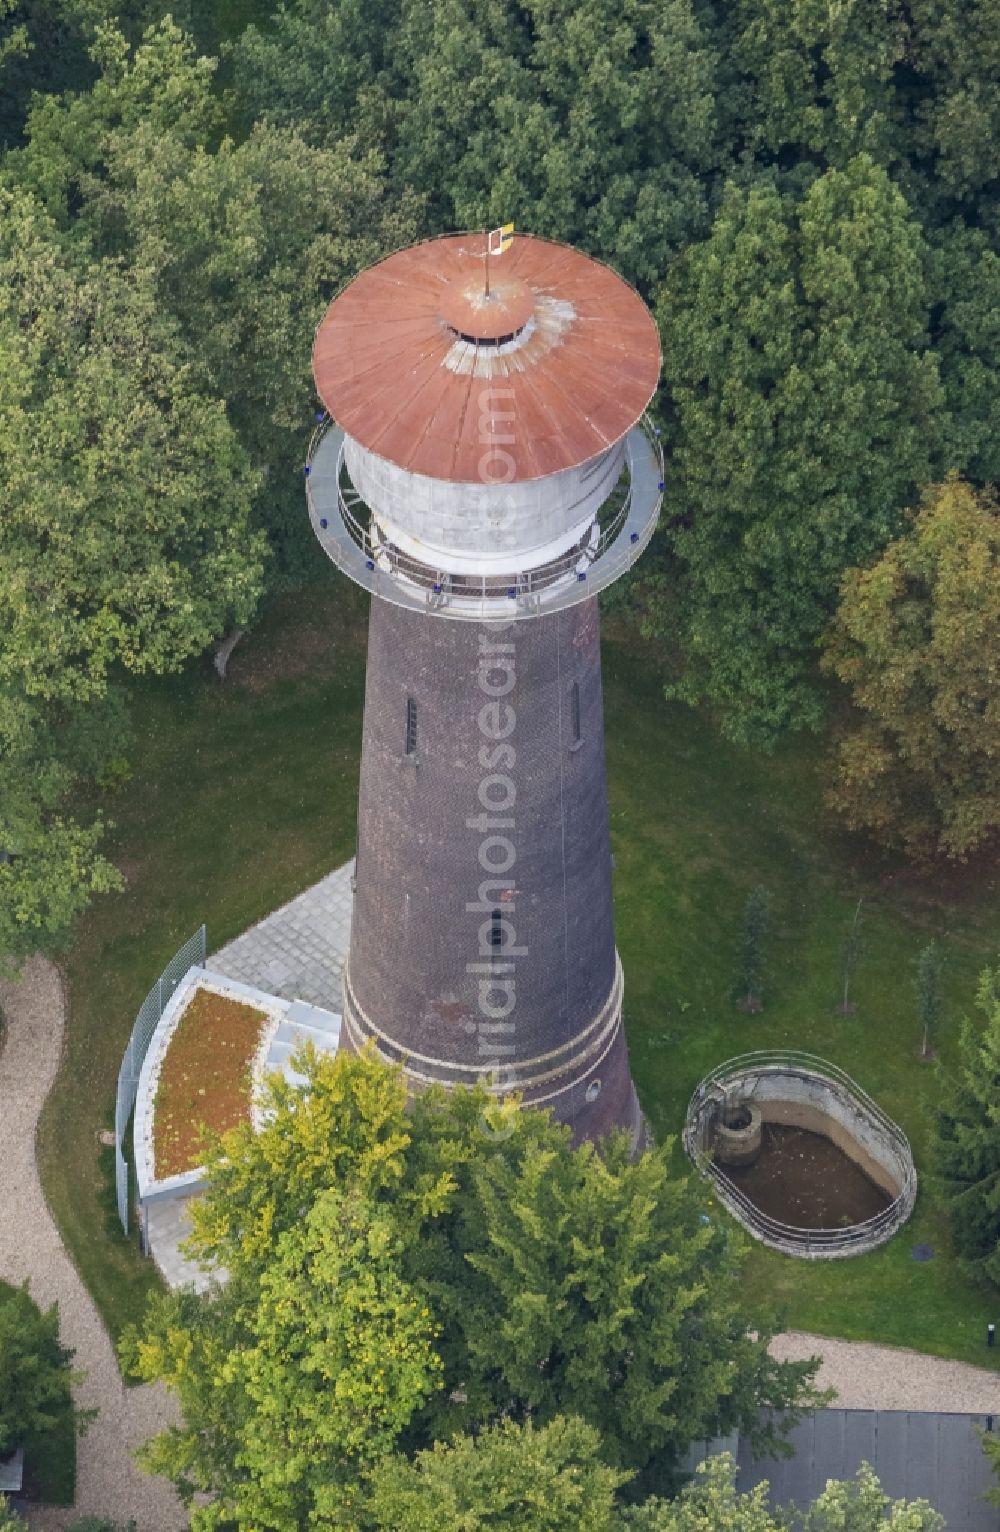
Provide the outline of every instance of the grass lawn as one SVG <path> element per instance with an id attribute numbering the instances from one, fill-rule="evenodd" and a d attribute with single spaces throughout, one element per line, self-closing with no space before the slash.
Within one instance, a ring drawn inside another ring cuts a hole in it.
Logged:
<path id="1" fill-rule="evenodd" d="M 624 643 L 605 643 L 605 696 L 618 938 L 626 977 L 625 1000 L 633 1074 L 657 1135 L 678 1135 L 693 1086 L 716 1062 L 751 1049 L 792 1047 L 814 1052 L 846 1069 L 907 1132 L 920 1173 L 925 1165 L 929 1112 L 941 1070 L 954 1061 L 959 1019 L 971 1008 L 977 973 L 1000 949 L 996 867 L 922 878 L 859 854 L 858 845 L 825 826 L 821 803 L 822 746 L 817 740 L 797 740 L 771 758 L 756 757 L 721 743 L 709 720 L 682 707 L 663 703 L 659 677 L 649 660 Z M 955 1268 L 940 1200 L 924 1174 L 914 1217 L 898 1236 L 875 1254 L 813 1263 L 752 1246 L 746 1282 L 757 1298 L 778 1303 L 789 1326 L 856 1339 L 876 1340 L 991 1365 L 996 1354 L 985 1351 L 986 1322 L 997 1318 L 1000 1300 L 970 1285 Z M 771 889 L 770 981 L 762 1014 L 748 1017 L 729 996 L 745 896 L 757 881 Z M 946 999 L 935 1064 L 920 1063 L 913 983 L 914 958 L 933 936 L 944 946 Z M 857 1015 L 836 1015 L 840 945 L 862 895 L 866 951 L 852 989 Z M 930 1243 L 938 1254 L 924 1265 L 912 1261 L 911 1246 Z"/>
<path id="2" fill-rule="evenodd" d="M 920 1064 L 912 980 L 914 956 L 932 935 L 945 945 L 947 1002 L 938 1047 L 942 1066 L 953 1058 L 959 1017 L 970 1005 L 978 970 L 995 956 L 997 891 L 993 868 L 924 880 L 887 868 L 825 828 L 819 804 L 820 747 L 798 739 L 768 760 L 724 745 L 706 718 L 664 701 L 655 659 L 632 641 L 610 636 L 605 643 L 605 698 L 619 944 L 625 968 L 627 1017 L 633 1068 L 646 1111 L 659 1135 L 677 1134 L 690 1092 L 704 1072 L 731 1053 L 787 1045 L 816 1052 L 846 1068 L 908 1132 L 921 1171 L 937 1066 Z M 353 849 L 363 686 L 364 606 L 357 594 L 325 569 L 316 585 L 280 603 L 233 657 L 230 683 L 220 687 L 207 666 L 136 689 L 134 779 L 107 804 L 117 822 L 111 849 L 129 877 L 126 895 L 103 900 L 84 920 L 66 969 L 71 1013 L 65 1060 L 41 1124 L 40 1148 L 46 1193 L 79 1266 L 113 1332 L 138 1315 L 156 1277 L 115 1225 L 110 1151 L 99 1151 L 95 1133 L 110 1124 L 117 1066 L 135 1011 L 168 956 L 205 919 L 210 951 L 347 858 Z M 755 1295 L 780 1302 L 788 1324 L 832 1334 L 890 1342 L 988 1364 L 984 1328 L 995 1304 L 958 1276 L 939 1204 L 924 1177 L 915 1218 L 891 1244 L 872 1256 L 812 1264 L 752 1248 L 746 1281 Z M 773 891 L 770 984 L 761 1016 L 742 1015 L 728 996 L 745 893 L 760 880 Z M 864 895 L 866 953 L 855 984 L 857 1016 L 836 1016 L 838 949 L 859 896 Z M 917 1265 L 909 1251 L 918 1240 L 935 1246 L 935 1260 Z"/>
<path id="3" fill-rule="evenodd" d="M 74 1499 L 76 1467 L 76 1431 L 68 1378 L 67 1378 L 65 1407 L 60 1411 L 57 1423 L 46 1435 L 25 1451 L 24 1488 L 26 1499 L 56 1505 L 72 1505 Z M 14 1290 L 10 1284 L 0 1281 L 0 1299 Z"/>

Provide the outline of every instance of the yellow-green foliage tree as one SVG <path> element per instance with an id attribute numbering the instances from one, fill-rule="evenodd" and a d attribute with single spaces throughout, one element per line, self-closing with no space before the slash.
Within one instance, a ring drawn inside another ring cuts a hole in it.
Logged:
<path id="1" fill-rule="evenodd" d="M 928 490 L 908 532 L 890 544 L 872 567 L 847 571 L 822 661 L 823 668 L 849 687 L 855 712 L 838 734 L 827 798 L 847 826 L 918 858 L 938 856 L 965 859 L 1000 827 L 1000 518 L 994 496 L 953 477 Z"/>
<path id="2" fill-rule="evenodd" d="M 785 1427 L 821 1398 L 811 1384 L 815 1363 L 778 1363 L 769 1356 L 770 1319 L 744 1308 L 738 1279 L 744 1246 L 719 1219 L 705 1219 L 699 1186 L 672 1174 L 669 1143 L 631 1163 L 625 1139 L 573 1149 L 568 1129 L 512 1101 L 492 1105 L 484 1092 L 428 1090 L 409 1103 L 402 1076 L 372 1055 L 303 1058 L 307 1084 L 300 1093 L 281 1080 L 269 1085 L 268 1120 L 259 1135 L 247 1127 L 227 1134 L 209 1164 L 207 1190 L 194 1216 L 194 1251 L 226 1267 L 229 1281 L 214 1296 L 182 1292 L 154 1302 L 143 1334 L 126 1340 L 127 1360 L 146 1380 L 164 1379 L 179 1398 L 184 1423 L 150 1443 L 145 1460 L 186 1492 L 206 1491 L 212 1503 L 193 1510 L 195 1532 L 235 1525 L 267 1532 L 368 1525 L 357 1511 L 379 1460 L 513 1419 L 543 1427 L 571 1414 L 600 1434 L 603 1465 L 668 1485 L 689 1441 L 734 1428 L 757 1434 L 761 1410 Z M 512 1455 L 510 1483 L 530 1479 L 533 1447 L 523 1439 L 493 1441 L 495 1456 Z M 383 1484 L 386 1496 L 425 1496 L 428 1466 Z M 586 1455 L 586 1440 L 577 1433 L 571 1454 Z M 613 1481 L 594 1472 L 595 1493 Z M 449 1461 L 432 1465 L 434 1478 L 447 1473 Z"/>
<path id="3" fill-rule="evenodd" d="M 263 1280 L 251 1290 L 239 1280 L 199 1313 L 187 1295 L 173 1295 L 160 1306 L 136 1355 L 144 1375 L 162 1377 L 178 1392 L 186 1428 L 163 1433 L 146 1446 L 143 1459 L 149 1470 L 172 1476 L 183 1492 L 189 1485 L 216 1489 L 216 1499 L 193 1513 L 192 1526 L 200 1530 L 231 1527 L 279 1529 L 355 1526 L 361 1476 L 390 1450 L 416 1410 L 440 1384 L 441 1362 L 434 1348 L 436 1326 L 427 1305 L 401 1272 L 402 1241 L 390 1218 L 358 1193 L 343 1195 L 329 1187 L 303 1217 L 277 1238 Z M 219 1475 L 221 1461 L 229 1464 L 229 1473 Z"/>
<path id="4" fill-rule="evenodd" d="M 784 1532 L 790 1524 L 790 1509 L 770 1509 L 766 1481 L 747 1493 L 739 1493 L 735 1487 L 736 1465 L 727 1453 L 701 1464 L 692 1480 L 675 1501 L 650 1500 L 624 1516 L 621 1532 Z M 796 1511 L 794 1524 L 806 1532 L 943 1532 L 945 1521 L 925 1500 L 892 1500 L 883 1490 L 871 1466 L 864 1462 L 853 1480 L 829 1480 L 822 1494 L 806 1508 Z"/>
<path id="5" fill-rule="evenodd" d="M 617 1532 L 621 1524 L 615 1508 L 615 1491 L 629 1476 L 601 1462 L 599 1432 L 577 1418 L 559 1416 L 540 1428 L 507 1420 L 474 1436 L 458 1437 L 417 1454 L 412 1462 L 399 1454 L 385 1460 L 373 1474 L 365 1527 L 373 1532 L 472 1532 L 509 1529 L 513 1532 Z"/>

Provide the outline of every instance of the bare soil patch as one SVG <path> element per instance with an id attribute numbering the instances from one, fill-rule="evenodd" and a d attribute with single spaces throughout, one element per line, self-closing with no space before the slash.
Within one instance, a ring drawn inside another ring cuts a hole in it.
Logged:
<path id="1" fill-rule="evenodd" d="M 249 1119 L 252 1091 L 251 1064 L 267 1017 L 265 1013 L 245 1003 L 199 988 L 189 1003 L 171 1037 L 160 1070 L 154 1106 L 154 1159 L 157 1178 L 182 1173 L 200 1164 L 203 1154 L 202 1136 L 205 1129 L 220 1134 Z"/>

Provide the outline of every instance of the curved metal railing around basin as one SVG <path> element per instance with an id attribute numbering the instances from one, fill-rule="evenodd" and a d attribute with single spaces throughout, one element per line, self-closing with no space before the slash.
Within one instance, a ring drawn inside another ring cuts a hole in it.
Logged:
<path id="1" fill-rule="evenodd" d="M 515 617 L 574 603 L 605 587 L 626 570 L 645 548 L 655 527 L 662 498 L 664 463 L 659 431 L 645 415 L 627 438 L 623 473 L 599 512 L 599 520 L 575 547 L 538 568 L 486 574 L 448 572 L 411 556 L 381 536 L 376 520 L 346 474 L 344 440 L 330 442 L 325 457 L 336 455 L 329 467 L 323 466 L 320 454 L 329 433 L 339 430 L 327 416 L 313 432 L 305 464 L 307 496 L 313 523 L 327 552 L 341 568 L 360 584 L 403 605 L 414 605 L 455 616 L 475 616 L 480 609 L 503 610 L 509 600 Z M 322 467 L 321 488 L 316 490 L 316 473 Z"/>
<path id="2" fill-rule="evenodd" d="M 688 1105 L 683 1134 L 684 1147 L 695 1166 L 712 1183 L 718 1199 L 755 1238 L 786 1253 L 814 1258 L 831 1258 L 861 1253 L 887 1241 L 909 1217 L 916 1197 L 917 1176 L 909 1143 L 903 1131 L 845 1071 L 813 1054 L 792 1050 L 763 1050 L 733 1057 L 710 1071 L 697 1086 Z M 712 1104 L 726 1098 L 725 1085 L 751 1075 L 781 1071 L 797 1073 L 837 1086 L 866 1111 L 894 1146 L 905 1169 L 900 1190 L 889 1206 L 866 1220 L 842 1229 L 808 1229 L 782 1222 L 762 1212 L 710 1158 L 707 1139 Z"/>

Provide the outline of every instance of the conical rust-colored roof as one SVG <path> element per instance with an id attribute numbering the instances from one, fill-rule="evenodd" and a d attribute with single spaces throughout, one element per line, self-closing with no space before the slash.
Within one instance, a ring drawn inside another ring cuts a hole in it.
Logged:
<path id="1" fill-rule="evenodd" d="M 517 236 L 510 250 L 489 260 L 490 295 L 485 294 L 484 234 L 439 237 L 396 253 L 361 274 L 333 301 L 317 330 L 312 357 L 316 387 L 325 406 L 346 432 L 364 447 L 408 471 L 456 482 L 497 482 L 496 458 L 484 469 L 484 458 L 502 451 L 516 480 L 534 479 L 585 463 L 625 435 L 649 404 L 660 375 L 660 348 L 654 320 L 639 295 L 608 267 L 567 246 L 530 236 Z"/>

